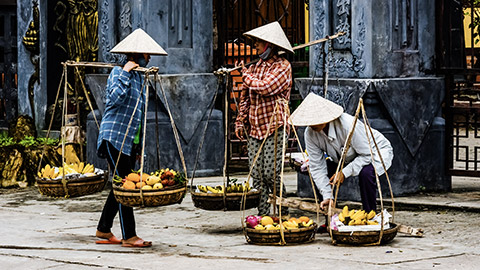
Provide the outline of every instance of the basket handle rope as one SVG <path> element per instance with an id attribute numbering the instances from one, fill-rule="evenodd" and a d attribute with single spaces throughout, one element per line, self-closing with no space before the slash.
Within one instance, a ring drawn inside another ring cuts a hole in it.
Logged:
<path id="1" fill-rule="evenodd" d="M 164 98 L 165 104 L 170 120 L 174 135 L 175 140 L 179 154 L 185 176 L 185 179 L 188 179 L 186 165 L 183 152 L 180 141 L 177 128 L 172 114 L 169 105 L 162 82 L 157 73 L 156 72 L 155 77 L 155 81 L 159 83 L 163 98 Z M 185 188 L 187 185 L 187 181 L 185 181 Z"/>
<path id="2" fill-rule="evenodd" d="M 62 169 L 62 183 L 65 193 L 65 197 L 69 197 L 67 186 L 67 179 L 65 179 L 65 168 L 64 164 L 65 150 L 65 133 L 64 135 L 65 129 L 64 130 L 65 122 L 65 117 L 67 100 L 68 78 L 68 74 L 67 65 L 65 64 L 63 65 L 65 77 L 64 84 L 64 96 L 62 109 L 61 132 L 61 137 L 62 157 L 61 161 Z"/>
<path id="3" fill-rule="evenodd" d="M 53 123 L 54 117 L 56 110 L 56 106 L 54 106 L 58 103 L 59 97 L 61 90 L 62 83 L 65 78 L 65 69 L 63 69 L 62 75 L 59 83 L 57 92 L 54 105 L 53 108 L 53 110 L 49 124 L 48 131 L 47 129 L 46 139 L 48 139 L 49 138 Z M 46 149 L 47 144 L 47 140 L 45 140 L 41 154 L 40 159 L 40 161 L 38 165 L 37 174 L 41 171 L 41 167 L 43 159 Z"/>
<path id="4" fill-rule="evenodd" d="M 112 178 L 114 178 L 116 174 L 118 165 L 123 148 L 127 137 L 130 130 L 132 121 L 139 104 L 140 101 L 143 96 L 143 90 L 145 86 L 146 82 L 145 78 L 142 84 L 139 97 L 136 102 L 133 112 L 129 120 L 129 122 L 127 126 L 126 132 L 122 141 L 121 148 L 120 146 L 119 154 L 115 163 Z M 149 68 L 149 70 L 145 72 L 145 76 L 147 77 L 150 70 Z M 142 199 L 142 205 L 143 203 L 143 197 Z M 156 71 L 152 69 L 154 72 Z M 141 154 L 143 155 L 143 151 Z M 113 186 L 113 182 L 112 180 L 112 184 Z"/>
<path id="5" fill-rule="evenodd" d="M 254 158 L 250 167 L 248 176 L 247 177 L 247 182 L 249 182 L 253 169 L 254 168 L 259 156 L 268 136 L 266 136 L 263 140 Z M 246 233 L 244 221 L 245 220 L 246 192 L 244 191 L 242 195 L 243 200 L 242 215 L 241 219 L 242 229 L 244 233 L 244 235 L 248 242 L 248 237 Z M 272 116 L 271 117 L 269 123 L 267 127 L 267 132 L 265 133 L 269 134 L 274 118 L 274 117 L 278 110 L 278 103 L 275 103 L 275 105 Z"/>
<path id="6" fill-rule="evenodd" d="M 219 77 L 217 83 L 217 88 L 215 92 L 214 96 L 211 102 L 207 120 L 204 127 L 201 139 L 200 140 L 199 146 L 196 153 L 194 165 L 190 182 L 190 191 L 193 192 L 193 183 L 197 166 L 199 157 L 205 138 L 206 133 L 211 116 L 215 106 L 217 96 L 219 91 L 220 86 L 221 82 Z"/>
<path id="7" fill-rule="evenodd" d="M 149 76 L 147 72 L 145 75 L 145 88 L 146 94 L 145 98 L 144 115 L 144 119 L 142 145 L 141 151 L 140 170 L 140 183 L 143 183 L 143 174 L 144 164 L 145 154 L 144 156 L 145 150 L 145 142 L 146 136 L 147 118 L 148 109 L 149 89 Z M 145 206 L 144 203 L 143 189 L 141 188 L 140 189 L 140 195 L 142 206 L 143 207 Z M 142 184 L 139 186 L 142 187 Z"/>
<path id="8" fill-rule="evenodd" d="M 352 125 L 344 145 L 344 148 L 337 167 L 334 181 L 337 184 L 334 186 L 335 192 L 335 198 L 332 206 L 331 201 L 328 213 L 328 221 L 329 225 L 330 225 L 332 213 L 332 209 L 334 205 L 336 205 L 340 184 L 337 180 L 338 172 L 343 169 L 346 157 L 347 152 L 350 146 L 353 135 L 360 112 L 361 111 L 364 119 L 365 125 L 365 130 L 369 146 L 371 156 L 372 164 L 373 165 L 374 159 L 373 151 L 369 135 L 371 136 L 376 148 L 382 164 L 383 168 L 386 174 L 387 169 L 385 165 L 381 156 L 380 150 L 375 140 L 373 135 L 373 131 L 369 125 L 365 110 L 363 103 L 363 99 L 360 98 Z M 376 168 L 373 166 L 375 172 L 376 178 L 376 182 L 379 194 L 381 205 L 381 227 L 380 231 L 379 240 L 371 245 L 380 245 L 384 230 L 384 217 L 383 212 L 384 210 L 382 192 L 378 174 Z M 393 195 L 391 187 L 390 181 L 387 174 L 387 180 L 389 184 L 392 201 L 392 205 L 394 205 Z M 333 244 L 337 243 L 333 240 L 332 226 L 329 227 L 331 239 Z"/>
<path id="9" fill-rule="evenodd" d="M 318 197 L 317 192 L 313 178 L 311 174 L 310 167 L 307 167 L 307 171 L 309 176 L 309 178 L 314 196 L 316 208 L 316 216 L 317 224 L 321 223 L 320 222 L 320 207 L 318 201 Z M 295 135 L 297 142 L 301 142 L 298 135 L 294 125 L 290 117 L 290 113 L 288 110 L 289 119 L 290 124 Z M 303 148 L 301 144 L 302 143 L 298 143 L 298 145 L 302 154 L 302 159 L 307 160 L 304 149 Z M 287 108 L 288 109 L 288 105 Z"/>

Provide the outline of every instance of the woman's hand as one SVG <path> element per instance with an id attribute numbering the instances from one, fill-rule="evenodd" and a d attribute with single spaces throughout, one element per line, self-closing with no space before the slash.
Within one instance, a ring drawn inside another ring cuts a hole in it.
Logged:
<path id="1" fill-rule="evenodd" d="M 320 204 L 320 208 L 323 210 L 329 209 L 328 208 L 331 203 L 333 203 L 331 199 L 325 199 L 327 200 L 323 200 Z"/>
<path id="2" fill-rule="evenodd" d="M 243 140 L 243 126 L 240 126 L 235 129 L 235 133 L 236 137 L 240 140 Z"/>
<path id="3" fill-rule="evenodd" d="M 128 72 L 129 72 L 135 68 L 139 67 L 139 63 L 138 65 L 137 63 L 133 61 L 129 61 L 124 65 L 123 70 L 124 70 Z"/>
<path id="4" fill-rule="evenodd" d="M 243 74 L 245 70 L 246 71 L 245 65 L 243 60 L 239 61 L 241 62 L 235 61 L 235 68 L 237 68 L 241 67 L 241 71 Z"/>
<path id="5" fill-rule="evenodd" d="M 339 171 L 338 173 L 333 175 L 330 179 L 330 185 L 335 186 L 337 183 L 337 181 L 340 185 L 343 184 L 345 177 L 343 173 L 344 172 Z"/>

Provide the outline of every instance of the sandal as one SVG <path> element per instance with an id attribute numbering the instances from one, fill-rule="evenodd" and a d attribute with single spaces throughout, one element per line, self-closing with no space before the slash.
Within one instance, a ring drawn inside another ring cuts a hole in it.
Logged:
<path id="1" fill-rule="evenodd" d="M 117 238 L 113 235 L 111 237 L 105 240 L 98 240 L 94 243 L 99 244 L 122 244 L 122 240 L 121 240 Z"/>
<path id="2" fill-rule="evenodd" d="M 152 246 L 152 242 L 150 241 L 144 241 L 143 239 L 139 238 L 133 243 L 128 243 L 125 241 L 122 242 L 122 247 L 150 247 Z"/>

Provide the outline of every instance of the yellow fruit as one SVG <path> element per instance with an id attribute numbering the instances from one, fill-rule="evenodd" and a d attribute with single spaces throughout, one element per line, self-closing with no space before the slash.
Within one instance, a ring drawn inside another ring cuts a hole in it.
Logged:
<path id="1" fill-rule="evenodd" d="M 353 210 L 351 210 L 347 213 L 349 214 L 344 217 L 348 217 L 346 216 L 351 217 L 355 214 L 355 210 L 351 209 Z"/>
<path id="2" fill-rule="evenodd" d="M 277 228 L 277 227 L 271 224 L 267 224 L 269 225 L 265 225 L 265 229 L 268 230 L 276 230 Z"/>
<path id="3" fill-rule="evenodd" d="M 376 214 L 374 210 L 372 210 L 368 213 L 367 218 L 368 220 L 373 219 L 371 218 L 375 217 Z"/>
<path id="4" fill-rule="evenodd" d="M 151 185 L 152 186 L 160 181 L 160 178 L 158 176 L 152 175 L 148 177 L 145 182 L 146 182 L 147 185 Z"/>
<path id="5" fill-rule="evenodd" d="M 160 183 L 156 183 L 155 185 L 154 183 L 153 189 L 163 189 L 163 185 Z"/>
<path id="6" fill-rule="evenodd" d="M 343 217 L 345 217 L 349 216 L 349 213 L 348 206 L 344 206 L 344 207 L 342 211 Z"/>
<path id="7" fill-rule="evenodd" d="M 355 225 L 355 221 L 354 220 L 350 220 L 348 224 L 348 226 L 352 226 Z"/>
<path id="8" fill-rule="evenodd" d="M 272 225 L 274 223 L 272 218 L 268 216 L 264 216 L 263 218 L 262 216 L 260 223 L 261 221 L 261 225 L 265 226 L 268 225 Z"/>
<path id="9" fill-rule="evenodd" d="M 313 220 L 309 220 L 306 224 L 305 227 L 311 227 L 309 226 L 313 225 Z"/>
<path id="10" fill-rule="evenodd" d="M 149 190 L 153 189 L 153 187 L 149 185 L 146 185 L 142 187 L 142 190 Z"/>
<path id="11" fill-rule="evenodd" d="M 344 222 L 345 220 L 345 218 L 342 211 L 338 216 L 339 217 L 339 221 Z"/>
<path id="12" fill-rule="evenodd" d="M 368 220 L 367 223 L 367 225 L 378 225 L 378 222 L 376 221 L 372 221 Z"/>
<path id="13" fill-rule="evenodd" d="M 257 230 L 265 230 L 265 227 L 259 224 L 255 226 L 254 229 Z"/>

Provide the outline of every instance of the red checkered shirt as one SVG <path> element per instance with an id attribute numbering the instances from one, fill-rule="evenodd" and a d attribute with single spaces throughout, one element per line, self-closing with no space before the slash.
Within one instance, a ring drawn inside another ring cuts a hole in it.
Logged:
<path id="1" fill-rule="evenodd" d="M 262 139 L 272 134 L 275 130 L 275 128 L 283 126 L 283 122 L 285 111 L 283 104 L 288 104 L 290 96 L 292 82 L 291 67 L 289 61 L 276 55 L 266 61 L 262 60 L 251 66 L 242 70 L 243 76 L 243 88 L 240 100 L 238 113 L 235 124 L 237 129 L 242 127 L 246 122 L 248 116 L 248 122 L 250 126 L 249 136 L 258 139 Z M 267 134 L 269 124 L 275 109 L 276 100 L 280 101 L 284 100 L 286 102 L 279 104 L 277 119 L 277 123 L 275 126 L 275 118 L 273 119 L 272 126 Z"/>

